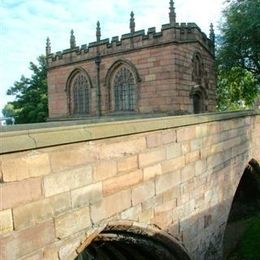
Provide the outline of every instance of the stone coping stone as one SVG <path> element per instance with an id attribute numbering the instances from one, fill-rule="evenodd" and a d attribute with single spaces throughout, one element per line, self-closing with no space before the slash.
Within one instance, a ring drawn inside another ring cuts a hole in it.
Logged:
<path id="1" fill-rule="evenodd" d="M 55 122 L 38 124 L 19 125 L 0 128 L 0 154 L 22 151 L 72 143 L 90 141 L 121 136 L 161 130 L 185 126 L 238 118 L 243 117 L 260 115 L 260 111 L 249 110 L 244 111 L 207 113 L 193 115 L 171 116 L 163 116 L 152 118 L 140 118 L 132 117 L 133 119 L 129 116 L 124 120 L 124 116 L 118 119 L 113 118 L 120 121 L 101 122 L 87 120 Z"/>

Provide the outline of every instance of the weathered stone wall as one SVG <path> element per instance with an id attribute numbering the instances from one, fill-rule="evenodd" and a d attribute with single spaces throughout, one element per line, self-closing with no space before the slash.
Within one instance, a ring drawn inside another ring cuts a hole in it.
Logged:
<path id="1" fill-rule="evenodd" d="M 193 109 L 192 100 L 190 95 L 192 89 L 197 83 L 192 80 L 192 75 L 193 69 L 192 60 L 195 53 L 200 53 L 203 65 L 203 79 L 201 84 L 207 93 L 207 111 L 211 112 L 215 111 L 216 101 L 216 82 L 214 69 L 213 44 L 200 30 L 195 24 L 186 24 L 182 25 L 176 24 L 176 26 L 167 26 L 159 33 L 148 33 L 146 36 L 143 31 L 127 35 L 127 37 L 122 37 L 121 41 L 113 41 L 111 43 L 107 40 L 90 44 L 88 49 L 80 48 L 69 49 L 59 53 L 49 55 L 48 84 L 49 114 L 49 118 L 70 117 L 68 101 L 68 93 L 65 91 L 68 79 L 75 68 L 83 68 L 88 74 L 92 83 L 91 96 L 91 104 L 90 115 L 96 115 L 96 109 L 97 73 L 95 59 L 97 52 L 100 52 L 102 59 L 100 71 L 102 113 L 114 112 L 109 101 L 110 90 L 109 85 L 105 80 L 110 68 L 114 62 L 122 59 L 131 62 L 135 67 L 140 77 L 140 81 L 137 84 L 137 112 L 144 113 L 154 112 L 187 113 L 193 113 Z"/>
<path id="2" fill-rule="evenodd" d="M 233 196 L 244 169 L 251 158 L 260 159 L 260 117 L 251 111 L 234 113 L 221 113 L 192 116 L 170 117 L 98 124 L 84 124 L 76 126 L 54 127 L 26 130 L 2 132 L 0 137 L 1 144 L 0 175 L 1 179 L 0 206 L 0 259 L 73 259 L 76 255 L 76 249 L 90 236 L 112 222 L 116 225 L 128 220 L 144 228 L 155 225 L 183 241 L 192 259 L 220 259 L 223 234 Z"/>

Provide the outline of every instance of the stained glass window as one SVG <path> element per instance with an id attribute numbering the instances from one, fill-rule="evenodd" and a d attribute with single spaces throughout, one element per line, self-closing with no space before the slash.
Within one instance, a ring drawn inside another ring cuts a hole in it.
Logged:
<path id="1" fill-rule="evenodd" d="M 200 57 L 198 55 L 194 55 L 196 56 L 193 59 L 193 80 L 199 84 L 201 84 L 202 78 L 202 65 Z"/>
<path id="2" fill-rule="evenodd" d="M 71 84 L 71 94 L 72 108 L 71 113 L 81 115 L 85 114 L 89 114 L 90 110 L 90 89 L 88 80 L 86 76 L 82 72 L 78 72 L 74 77 Z"/>
<path id="3" fill-rule="evenodd" d="M 135 110 L 136 102 L 136 82 L 133 74 L 127 67 L 123 66 L 121 66 L 116 72 L 113 82 L 113 88 L 115 104 L 115 111 L 133 111 Z"/>

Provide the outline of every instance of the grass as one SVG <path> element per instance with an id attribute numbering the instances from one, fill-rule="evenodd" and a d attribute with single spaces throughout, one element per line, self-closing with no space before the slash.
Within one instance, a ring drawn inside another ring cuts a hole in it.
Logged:
<path id="1" fill-rule="evenodd" d="M 254 217 L 247 220 L 248 221 L 247 225 L 248 227 L 244 234 L 243 235 L 236 249 L 227 259 L 230 260 L 256 260 L 260 259 L 260 217 L 258 216 Z"/>

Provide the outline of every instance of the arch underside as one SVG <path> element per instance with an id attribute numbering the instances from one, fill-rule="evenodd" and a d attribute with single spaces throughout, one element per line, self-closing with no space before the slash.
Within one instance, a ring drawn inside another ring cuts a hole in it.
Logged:
<path id="1" fill-rule="evenodd" d="M 241 177 L 238 185 L 235 192 L 232 203 L 231 203 L 223 240 L 223 259 L 227 259 L 231 253 L 233 254 L 236 250 L 238 248 L 239 244 L 242 239 L 245 232 L 249 227 L 248 224 L 252 219 L 260 217 L 260 165 L 255 159 L 251 159 L 244 171 Z M 234 237 L 234 233 L 236 234 Z"/>
<path id="2" fill-rule="evenodd" d="M 182 248 L 181 246 L 175 243 L 168 238 L 160 236 L 150 236 L 146 235 L 141 232 L 130 232 L 126 230 L 107 230 L 109 231 L 104 231 L 97 236 L 92 242 L 75 260 L 91 260 L 93 259 L 102 260 L 156 260 L 160 259 L 167 260 L 188 260 L 190 259 L 186 252 Z"/>
<path id="3" fill-rule="evenodd" d="M 242 176 L 240 180 L 233 198 L 232 204 L 230 209 L 228 221 L 231 222 L 235 219 L 242 219 L 248 217 L 253 216 L 260 213 L 260 188 L 259 183 L 260 185 L 260 165 L 255 159 L 251 159 L 244 171 Z"/>

